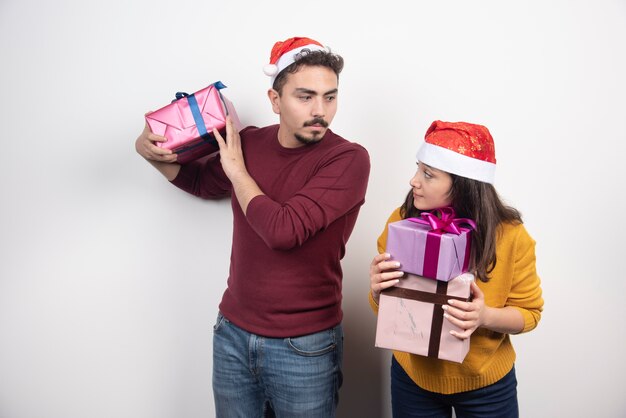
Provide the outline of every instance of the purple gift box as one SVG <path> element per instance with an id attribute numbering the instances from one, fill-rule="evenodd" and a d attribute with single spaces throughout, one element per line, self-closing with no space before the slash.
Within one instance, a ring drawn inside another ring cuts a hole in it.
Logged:
<path id="1" fill-rule="evenodd" d="M 451 330 L 463 331 L 443 317 L 442 305 L 447 304 L 449 299 L 453 299 L 466 301 L 470 300 L 470 283 L 475 279 L 471 273 L 465 273 L 447 282 L 439 281 L 409 274 L 396 285 L 382 292 L 380 297 L 377 323 L 375 347 L 384 348 L 462 363 L 469 349 L 470 338 L 460 339 L 450 334 Z"/>
<path id="2" fill-rule="evenodd" d="M 468 267 L 471 243 L 471 229 L 476 227 L 474 222 L 468 219 L 455 218 L 453 208 L 443 208 L 438 210 L 441 214 L 440 218 L 429 212 L 422 213 L 422 218 L 410 218 L 395 222 L 389 223 L 386 252 L 390 254 L 393 260 L 401 262 L 400 271 L 442 281 L 449 281 L 467 271 Z M 465 227 L 460 225 L 469 225 Z"/>

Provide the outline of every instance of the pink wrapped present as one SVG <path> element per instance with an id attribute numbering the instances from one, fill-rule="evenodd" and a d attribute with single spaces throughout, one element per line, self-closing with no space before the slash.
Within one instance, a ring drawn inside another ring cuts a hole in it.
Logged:
<path id="1" fill-rule="evenodd" d="M 389 223 L 386 252 L 390 254 L 393 260 L 401 262 L 400 270 L 408 273 L 443 281 L 448 281 L 467 271 L 471 246 L 471 229 L 475 229 L 475 224 L 471 219 L 456 218 L 452 208 L 447 207 L 436 210 L 442 215 L 438 218 L 435 213 L 423 212 L 420 218 L 409 218 L 396 222 Z"/>
<path id="2" fill-rule="evenodd" d="M 182 164 L 219 150 L 217 143 L 212 133 L 214 126 L 225 138 L 225 131 L 226 115 L 232 118 L 234 127 L 239 131 L 242 127 L 232 103 L 221 94 L 220 89 L 227 87 L 218 81 L 205 88 L 190 95 L 186 93 L 176 93 L 176 99 L 171 103 L 149 114 L 145 118 L 152 132 L 167 138 L 166 142 L 157 144 L 158 146 L 171 150 L 177 154 L 177 161 Z"/>
<path id="3" fill-rule="evenodd" d="M 442 305 L 447 304 L 449 299 L 453 299 L 466 301 L 470 300 L 470 283 L 475 279 L 471 273 L 465 273 L 447 282 L 439 281 L 409 274 L 395 286 L 383 291 L 380 297 L 377 324 L 375 346 L 425 356 L 462 363 L 469 349 L 469 338 L 462 340 L 450 334 L 451 330 L 463 331 L 443 317 Z"/>

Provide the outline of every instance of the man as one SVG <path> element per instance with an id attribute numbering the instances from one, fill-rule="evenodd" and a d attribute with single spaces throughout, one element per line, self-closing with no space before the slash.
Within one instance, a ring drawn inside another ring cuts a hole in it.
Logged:
<path id="1" fill-rule="evenodd" d="M 228 120 L 226 140 L 215 130 L 220 152 L 209 159 L 182 165 L 175 163 L 176 156 L 154 144 L 166 140 L 145 129 L 136 142 L 137 151 L 178 187 L 200 197 L 209 198 L 231 195 L 234 225 L 228 286 L 223 296 L 213 338 L 213 387 L 217 417 L 262 417 L 267 406 L 279 417 L 334 417 L 342 380 L 341 365 L 342 355 L 341 302 L 342 272 L 340 262 L 365 196 L 370 166 L 368 152 L 359 145 L 346 141 L 328 128 L 337 111 L 338 77 L 343 67 L 343 59 L 310 38 L 291 38 L 275 44 L 265 72 L 272 77 L 272 85 L 267 94 L 274 112 L 279 115 L 280 124 L 261 128 L 248 127 L 238 134 Z"/>

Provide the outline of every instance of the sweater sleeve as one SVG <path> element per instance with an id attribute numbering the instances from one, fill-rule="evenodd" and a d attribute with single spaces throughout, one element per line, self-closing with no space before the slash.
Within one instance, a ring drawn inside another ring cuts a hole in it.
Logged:
<path id="1" fill-rule="evenodd" d="M 223 170 L 221 163 L 219 151 L 206 157 L 182 165 L 177 177 L 171 181 L 172 184 L 185 191 L 196 196 L 206 199 L 219 198 L 225 197 L 230 195 L 232 190 L 232 184 Z M 257 127 L 249 126 L 239 132 L 243 142 L 247 133 Z"/>
<path id="2" fill-rule="evenodd" d="M 400 213 L 400 208 L 396 208 L 392 214 L 388 218 L 383 230 L 380 235 L 377 241 L 377 249 L 379 254 L 385 253 L 388 234 L 388 227 L 389 223 L 390 223 L 402 220 Z"/>
<path id="3" fill-rule="evenodd" d="M 177 176 L 170 183 L 185 191 L 196 196 L 206 199 L 224 197 L 229 195 L 232 188 L 232 185 L 222 169 L 219 153 L 215 153 L 209 157 L 183 164 Z"/>
<path id="4" fill-rule="evenodd" d="M 378 253 L 381 254 L 385 252 L 386 248 L 387 239 L 388 233 L 388 229 L 387 227 L 389 223 L 398 221 L 402 219 L 400 213 L 400 208 L 397 208 L 390 216 L 387 221 L 383 230 L 377 241 L 377 245 Z M 379 305 L 374 299 L 370 290 L 368 293 L 368 299 L 371 307 L 374 313 L 378 314 Z"/>
<path id="5" fill-rule="evenodd" d="M 369 155 L 364 148 L 356 144 L 347 144 L 337 148 L 333 155 L 329 156 L 299 192 L 282 204 L 273 200 L 266 195 L 260 195 L 252 199 L 248 206 L 246 216 L 250 225 L 269 247 L 276 250 L 286 250 L 300 246 L 319 231 L 327 227 L 334 221 L 361 206 L 364 201 L 370 169 Z"/>
<path id="6" fill-rule="evenodd" d="M 541 313 L 543 309 L 543 303 L 542 290 L 540 286 L 540 279 L 537 274 L 535 263 L 536 259 L 535 254 L 535 242 L 530 236 L 522 224 L 518 226 L 519 233 L 516 239 L 515 247 L 514 274 L 506 305 L 518 309 L 524 318 L 524 327 L 520 333 L 528 332 L 536 327 L 541 317 Z"/>

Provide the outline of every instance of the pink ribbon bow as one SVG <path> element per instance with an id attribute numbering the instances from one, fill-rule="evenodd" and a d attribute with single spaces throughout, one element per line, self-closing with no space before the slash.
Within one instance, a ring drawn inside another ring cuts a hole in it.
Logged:
<path id="1" fill-rule="evenodd" d="M 473 220 L 466 218 L 456 218 L 454 209 L 451 207 L 444 207 L 430 212 L 421 212 L 421 218 L 407 218 L 406 220 L 416 223 L 431 226 L 431 232 L 448 233 L 452 233 L 456 235 L 460 235 L 463 229 L 468 230 L 468 228 L 462 228 L 461 225 L 469 226 L 469 229 L 476 229 L 476 225 Z M 439 213 L 440 216 L 435 215 Z"/>

